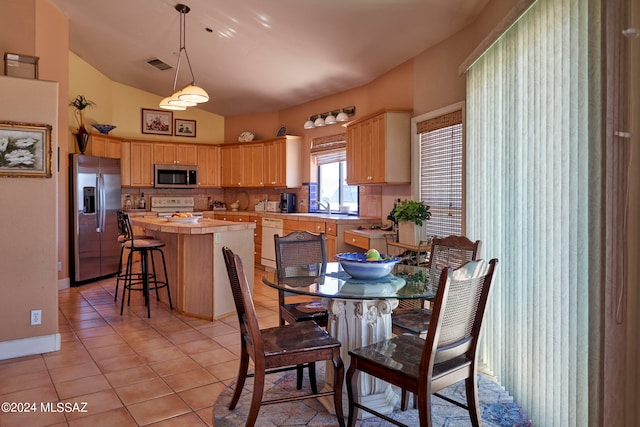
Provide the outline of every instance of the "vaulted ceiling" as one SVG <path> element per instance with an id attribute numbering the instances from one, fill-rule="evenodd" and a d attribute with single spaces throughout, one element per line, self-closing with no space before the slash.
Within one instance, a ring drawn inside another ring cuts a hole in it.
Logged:
<path id="1" fill-rule="evenodd" d="M 209 93 L 211 100 L 199 107 L 213 113 L 228 116 L 280 110 L 365 84 L 452 35 L 472 22 L 489 0 L 328 0 L 320 1 L 298 0 L 184 0 L 191 10 L 186 16 L 186 49 L 197 83 Z M 49 0 L 69 18 L 70 50 L 114 81 L 165 97 L 171 95 L 180 44 L 180 15 L 173 0 Z M 183 54 L 177 81 L 178 89 L 191 82 L 189 70 Z M 147 61 L 158 58 L 172 67 L 163 71 L 149 65 Z"/>

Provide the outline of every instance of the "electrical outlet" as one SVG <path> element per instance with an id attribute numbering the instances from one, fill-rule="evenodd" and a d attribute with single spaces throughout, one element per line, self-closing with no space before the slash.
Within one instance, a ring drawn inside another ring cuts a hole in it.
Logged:
<path id="1" fill-rule="evenodd" d="M 215 242 L 216 244 L 220 244 L 221 242 L 221 233 L 217 232 L 215 234 Z"/>
<path id="2" fill-rule="evenodd" d="M 61 272 L 62 270 L 62 262 L 60 261 L 58 261 L 58 271 Z"/>
<path id="3" fill-rule="evenodd" d="M 31 325 L 41 325 L 42 321 L 41 315 L 42 317 L 42 311 L 40 310 L 31 310 Z"/>

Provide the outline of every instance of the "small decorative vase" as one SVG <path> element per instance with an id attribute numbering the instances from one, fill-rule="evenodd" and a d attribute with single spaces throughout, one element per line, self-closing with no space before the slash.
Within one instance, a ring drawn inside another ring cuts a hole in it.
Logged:
<path id="1" fill-rule="evenodd" d="M 89 134 L 84 127 L 81 126 L 78 130 L 78 132 L 74 134 L 78 147 L 79 150 L 81 154 L 85 154 L 84 153 L 87 147 L 89 136 Z"/>

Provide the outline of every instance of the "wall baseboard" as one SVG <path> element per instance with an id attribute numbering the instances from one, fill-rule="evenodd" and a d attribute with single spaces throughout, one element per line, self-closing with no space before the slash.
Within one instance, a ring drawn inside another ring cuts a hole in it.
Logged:
<path id="1" fill-rule="evenodd" d="M 58 279 L 58 280 L 57 284 L 59 292 L 61 290 L 68 289 L 70 286 L 70 279 L 68 278 L 64 278 L 62 279 Z"/>
<path id="2" fill-rule="evenodd" d="M 0 342 L 0 360 L 37 354 L 59 351 L 61 346 L 61 337 L 59 333 L 48 335 Z"/>

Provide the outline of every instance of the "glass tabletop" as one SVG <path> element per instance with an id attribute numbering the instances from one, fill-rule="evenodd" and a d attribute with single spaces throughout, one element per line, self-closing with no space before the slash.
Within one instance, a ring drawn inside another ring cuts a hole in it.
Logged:
<path id="1" fill-rule="evenodd" d="M 433 299 L 436 293 L 440 272 L 423 267 L 397 264 L 389 275 L 379 279 L 371 280 L 358 280 L 351 277 L 343 270 L 338 262 L 332 262 L 325 264 L 313 264 L 286 269 L 287 278 L 278 278 L 276 272 L 274 280 L 264 275 L 262 280 L 267 286 L 297 294 L 329 298 L 352 299 L 387 299 L 391 298 L 402 299 Z"/>

